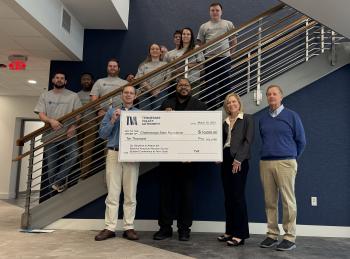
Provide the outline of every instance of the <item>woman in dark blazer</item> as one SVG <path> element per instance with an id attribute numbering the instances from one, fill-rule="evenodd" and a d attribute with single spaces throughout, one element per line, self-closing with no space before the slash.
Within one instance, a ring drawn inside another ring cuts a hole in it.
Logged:
<path id="1" fill-rule="evenodd" d="M 224 103 L 224 107 L 228 116 L 223 124 L 223 162 L 221 168 L 221 173 L 225 199 L 226 221 L 226 227 L 225 234 L 218 237 L 218 241 L 226 242 L 230 246 L 235 246 L 244 245 L 244 240 L 249 238 L 249 233 L 247 209 L 245 197 L 245 188 L 247 176 L 249 168 L 250 149 L 253 141 L 254 133 L 254 120 L 252 116 L 244 113 L 239 96 L 235 93 L 231 93 L 226 96 Z"/>

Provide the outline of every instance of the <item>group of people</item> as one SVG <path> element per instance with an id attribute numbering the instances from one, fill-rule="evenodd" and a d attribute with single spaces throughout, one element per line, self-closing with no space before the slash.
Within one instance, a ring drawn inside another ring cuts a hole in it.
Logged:
<path id="1" fill-rule="evenodd" d="M 107 140 L 106 173 L 106 181 L 108 192 L 106 199 L 105 228 L 95 236 L 96 242 L 115 237 L 119 206 L 119 197 L 122 190 L 124 194 L 123 213 L 124 231 L 122 236 L 132 241 L 139 238 L 135 230 L 134 223 L 137 202 L 136 197 L 139 168 L 139 162 L 118 162 L 119 142 L 119 122 L 121 111 L 136 110 L 135 101 L 139 96 L 138 109 L 150 109 L 158 107 L 165 111 L 195 111 L 208 109 L 206 103 L 192 96 L 192 88 L 199 76 L 199 71 L 192 70 L 188 77 L 179 77 L 176 83 L 175 95 L 165 98 L 164 91 L 152 87 L 161 80 L 166 80 L 166 75 L 158 75 L 150 80 L 143 82 L 137 90 L 131 80 L 141 77 L 195 48 L 193 33 L 190 28 L 184 28 L 181 32 L 173 34 L 176 45 L 174 50 L 164 53 L 158 44 L 152 44 L 149 49 L 149 57 L 141 64 L 135 77 L 130 73 L 125 80 L 119 78 L 120 65 L 116 59 L 109 60 L 107 66 L 108 77 L 99 79 L 95 83 L 92 74 L 84 73 L 81 77 L 82 91 L 75 93 L 65 88 L 67 82 L 64 71 L 55 73 L 52 79 L 53 89 L 42 94 L 35 109 L 42 121 L 50 125 L 53 133 L 50 133 L 50 143 L 45 149 L 49 182 L 52 189 L 60 193 L 66 189 L 65 178 L 78 158 L 78 141 L 75 131 L 78 126 L 84 155 L 81 161 L 81 178 L 87 177 L 92 160 L 95 133 L 98 129 L 100 138 Z M 268 230 L 266 239 L 261 242 L 260 247 L 272 247 L 276 245 L 278 250 L 290 250 L 295 248 L 296 228 L 296 204 L 294 186 L 297 169 L 296 159 L 301 155 L 305 146 L 305 134 L 299 115 L 282 105 L 283 92 L 280 86 L 272 85 L 267 88 L 266 93 L 269 108 L 259 120 L 259 130 L 262 141 L 260 168 L 261 181 L 263 186 Z M 244 245 L 245 239 L 249 238 L 248 216 L 245 195 L 245 188 L 249 166 L 250 153 L 254 137 L 255 128 L 253 116 L 244 113 L 240 97 L 234 93 L 229 93 L 224 100 L 224 109 L 228 115 L 223 124 L 223 161 L 221 165 L 221 175 L 225 197 L 226 225 L 225 233 L 216 238 L 221 242 L 225 242 L 230 246 Z M 193 221 L 192 210 L 192 188 L 195 163 L 161 163 L 160 185 L 159 230 L 152 236 L 156 241 L 172 237 L 174 194 L 179 193 L 177 223 L 179 241 L 188 241 L 190 237 L 190 229 Z M 232 23 L 221 19 L 222 7 L 220 3 L 214 3 L 209 6 L 211 20 L 200 27 L 198 37 L 199 43 L 204 43 L 234 28 Z M 96 113 L 88 111 L 84 114 L 78 115 L 66 126 L 56 119 L 79 108 L 83 104 L 96 100 L 118 88 L 122 89 L 121 94 L 113 98 L 111 102 L 101 104 Z M 281 193 L 283 208 L 283 228 L 285 233 L 282 241 L 277 245 L 279 234 L 278 221 L 278 194 Z M 223 52 L 223 56 L 214 58 L 219 63 L 223 73 L 227 71 L 224 66 L 230 62 L 229 53 Z M 189 64 L 196 64 L 209 56 L 197 54 Z M 218 71 L 211 70 L 205 80 L 210 82 Z M 96 115 L 103 117 L 99 126 L 95 119 Z M 62 161 L 57 155 L 63 151 L 66 155 Z M 149 98 L 141 94 L 145 91 L 150 94 Z M 234 38 L 226 44 L 235 44 Z"/>

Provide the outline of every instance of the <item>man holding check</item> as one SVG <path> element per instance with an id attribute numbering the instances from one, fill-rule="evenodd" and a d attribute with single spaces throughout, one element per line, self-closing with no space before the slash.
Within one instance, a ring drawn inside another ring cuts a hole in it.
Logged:
<path id="1" fill-rule="evenodd" d="M 192 195 L 193 175 L 194 167 L 192 163 L 184 162 L 174 162 L 170 163 L 164 163 L 162 167 L 162 171 L 160 175 L 160 210 L 158 223 L 161 229 L 153 235 L 154 240 L 162 240 L 172 236 L 173 212 L 172 214 L 173 206 L 172 202 L 176 193 L 179 193 L 179 199 L 177 223 L 179 238 L 180 241 L 188 241 L 190 237 L 190 228 L 192 224 Z M 191 96 L 191 86 L 189 80 L 186 78 L 182 78 L 178 80 L 176 88 L 176 96 L 173 97 L 163 102 L 161 109 L 169 111 L 175 110 L 180 111 L 197 111 L 206 110 L 206 104 Z"/>
<path id="2" fill-rule="evenodd" d="M 115 233 L 117 225 L 119 202 L 119 197 L 122 189 L 123 189 L 124 195 L 123 214 L 124 230 L 123 237 L 133 241 L 139 239 L 134 229 L 134 221 L 136 209 L 136 194 L 139 171 L 139 162 L 118 162 L 118 156 L 119 148 L 120 118 L 121 110 L 136 110 L 133 107 L 133 103 L 136 97 L 136 92 L 134 87 L 129 85 L 124 86 L 121 94 L 122 104 L 122 108 L 110 108 L 103 118 L 99 132 L 100 137 L 103 139 L 108 140 L 107 145 L 108 150 L 106 160 L 106 180 L 108 192 L 105 203 L 106 203 L 105 218 L 105 227 L 99 234 L 95 236 L 95 241 L 100 241 L 115 237 Z"/>

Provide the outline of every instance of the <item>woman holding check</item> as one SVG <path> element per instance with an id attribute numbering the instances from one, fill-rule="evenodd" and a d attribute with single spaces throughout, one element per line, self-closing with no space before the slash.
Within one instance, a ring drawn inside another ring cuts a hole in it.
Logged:
<path id="1" fill-rule="evenodd" d="M 245 187 L 249 166 L 248 160 L 250 157 L 250 148 L 252 144 L 254 135 L 254 120 L 252 116 L 244 113 L 239 96 L 235 93 L 231 93 L 226 96 L 224 103 L 225 110 L 228 115 L 223 124 L 223 162 L 221 168 L 221 174 L 225 198 L 226 224 L 226 233 L 218 237 L 218 241 L 225 242 L 230 246 L 235 246 L 244 245 L 244 240 L 249 238 L 249 233 L 247 209 L 245 198 Z"/>

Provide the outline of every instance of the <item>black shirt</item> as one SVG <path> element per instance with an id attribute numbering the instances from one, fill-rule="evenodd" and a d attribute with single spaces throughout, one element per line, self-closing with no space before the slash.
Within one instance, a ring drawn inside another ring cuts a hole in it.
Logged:
<path id="1" fill-rule="evenodd" d="M 179 102 L 177 97 L 175 96 L 176 97 L 172 97 L 169 99 L 164 101 L 161 107 L 161 110 L 165 110 L 167 108 L 171 108 L 172 110 L 185 111 L 195 111 L 206 110 L 206 104 L 202 102 L 196 98 L 191 96 L 186 100 L 182 103 Z"/>

